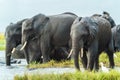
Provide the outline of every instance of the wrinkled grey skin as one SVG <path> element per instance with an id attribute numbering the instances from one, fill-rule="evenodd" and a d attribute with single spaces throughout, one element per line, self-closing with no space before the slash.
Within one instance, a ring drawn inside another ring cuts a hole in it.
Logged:
<path id="1" fill-rule="evenodd" d="M 6 45 L 5 55 L 6 63 L 7 66 L 10 66 L 10 62 L 11 54 L 12 49 L 16 47 L 17 45 L 21 44 L 21 37 L 22 33 L 21 35 L 22 29 L 22 22 L 26 19 L 22 20 L 14 24 L 12 23 L 9 25 L 7 27 L 5 31 L 5 35 Z"/>
<path id="2" fill-rule="evenodd" d="M 104 11 L 103 12 L 102 16 L 101 14 L 95 14 L 91 16 L 96 16 L 104 18 L 110 22 L 111 26 L 112 29 L 115 25 L 116 27 L 116 23 L 115 22 L 108 12 Z"/>
<path id="3" fill-rule="evenodd" d="M 79 64 L 78 59 L 79 53 L 80 51 L 80 57 L 81 57 L 84 68 L 89 70 L 93 70 L 94 67 L 96 71 L 97 70 L 99 69 L 99 56 L 102 51 L 105 51 L 107 54 L 109 58 L 110 66 L 112 68 L 114 67 L 114 63 L 113 54 L 114 51 L 113 46 L 113 41 L 112 36 L 110 23 L 105 19 L 100 17 L 95 16 L 97 17 L 86 17 L 80 18 L 80 17 L 75 20 L 71 28 L 72 47 L 73 52 L 74 56 L 74 60 L 75 68 L 79 70 L 80 68 L 79 69 Z M 81 49 L 83 48 L 83 55 Z"/>
<path id="4" fill-rule="evenodd" d="M 113 27 L 112 30 L 113 37 L 114 45 L 114 50 L 116 51 L 120 51 L 120 25 L 116 25 L 118 26 Z"/>
<path id="5" fill-rule="evenodd" d="M 68 47 L 68 43 L 70 39 L 70 31 L 71 25 L 77 16 L 75 14 L 71 13 L 67 12 L 69 13 L 65 13 L 51 16 L 46 16 L 43 14 L 39 14 L 35 16 L 34 16 L 28 20 L 27 20 L 23 23 L 22 30 L 22 44 L 24 44 L 26 40 L 27 42 L 27 44 L 24 49 L 25 53 L 25 56 L 27 60 L 28 65 L 31 61 L 34 61 L 34 57 L 35 59 L 37 55 L 38 57 L 43 56 L 43 62 L 48 62 L 50 59 L 50 54 L 52 50 L 54 50 L 55 47 Z M 32 51 L 34 52 L 31 52 Z"/>
<path id="6" fill-rule="evenodd" d="M 20 50 L 22 46 L 22 44 L 19 44 L 15 49 L 11 56 L 13 57 L 11 58 L 18 59 L 25 59 L 24 52 L 23 50 Z"/>

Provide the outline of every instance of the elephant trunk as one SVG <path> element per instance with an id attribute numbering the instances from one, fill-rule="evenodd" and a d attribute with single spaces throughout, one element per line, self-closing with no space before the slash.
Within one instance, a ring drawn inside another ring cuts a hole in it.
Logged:
<path id="1" fill-rule="evenodd" d="M 24 54 L 27 62 L 29 65 L 30 62 L 29 57 L 28 46 L 26 46 L 24 50 Z"/>
<path id="2" fill-rule="evenodd" d="M 6 48 L 6 52 L 5 56 L 6 60 L 6 66 L 10 66 L 11 65 L 10 62 L 11 55 L 8 54 L 12 54 L 9 52 L 11 52 L 9 48 L 9 51 L 7 47 Z"/>
<path id="3" fill-rule="evenodd" d="M 83 56 L 83 40 L 76 40 L 78 39 L 72 41 L 72 46 L 74 58 L 74 64 L 76 69 L 79 70 L 80 70 L 79 63 L 79 51 L 82 58 Z"/>
<path id="4" fill-rule="evenodd" d="M 79 70 L 80 70 L 79 63 L 78 59 L 79 61 L 79 49 L 73 49 L 74 59 L 74 64 L 76 69 Z"/>
<path id="5" fill-rule="evenodd" d="M 11 53 L 12 49 L 15 47 L 15 43 L 10 44 L 12 43 L 8 41 L 6 41 L 6 50 L 5 54 L 6 62 L 6 66 L 10 66 L 11 64 L 10 65 Z M 9 42 L 9 43 L 8 44 L 8 42 Z"/>

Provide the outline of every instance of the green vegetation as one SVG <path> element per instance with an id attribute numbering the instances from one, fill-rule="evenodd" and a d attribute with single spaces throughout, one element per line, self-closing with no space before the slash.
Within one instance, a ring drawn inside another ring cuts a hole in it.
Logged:
<path id="1" fill-rule="evenodd" d="M 0 33 L 0 50 L 5 50 L 5 41 L 4 34 L 2 33 Z"/>
<path id="2" fill-rule="evenodd" d="M 109 61 L 108 57 L 106 53 L 102 53 L 100 56 L 99 61 L 104 63 L 105 66 L 109 67 Z M 115 65 L 115 66 L 120 67 L 120 52 L 116 52 L 115 55 L 118 57 L 114 57 Z"/>
<path id="3" fill-rule="evenodd" d="M 50 62 L 41 64 L 40 63 L 32 62 L 31 64 L 27 65 L 27 68 L 41 68 L 54 67 L 74 67 L 74 64 L 73 60 L 68 61 L 70 60 L 67 61 L 63 61 L 59 62 L 52 60 Z M 103 53 L 100 55 L 99 62 L 103 62 L 105 66 L 109 67 L 109 61 L 108 57 L 106 53 Z M 114 58 L 115 62 L 115 65 L 119 67 L 120 67 L 120 52 L 118 52 L 114 53 L 118 56 Z M 82 67 L 82 64 L 80 60 L 80 67 Z"/>
<path id="4" fill-rule="evenodd" d="M 73 64 L 73 60 L 63 61 L 60 62 L 52 60 L 50 62 L 41 64 L 40 63 L 32 62 L 31 64 L 27 65 L 27 68 L 42 68 L 55 67 L 73 67 L 74 65 Z"/>
<path id="5" fill-rule="evenodd" d="M 57 74 L 36 74 L 38 73 L 34 74 L 24 74 L 24 76 L 20 76 L 16 75 L 14 78 L 14 80 L 120 80 L 120 72 L 114 71 L 110 71 L 109 73 L 99 72 L 90 72 L 84 71 L 86 72 L 77 72 L 71 73 Z"/>

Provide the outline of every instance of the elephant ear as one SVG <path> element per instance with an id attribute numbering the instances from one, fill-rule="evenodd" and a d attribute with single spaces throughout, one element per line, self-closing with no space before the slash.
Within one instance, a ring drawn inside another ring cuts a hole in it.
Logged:
<path id="1" fill-rule="evenodd" d="M 49 17 L 46 17 L 46 16 L 42 14 L 39 14 L 33 17 L 32 25 L 33 25 L 35 30 L 39 32 L 40 31 L 41 31 L 48 22 L 49 21 Z"/>
<path id="2" fill-rule="evenodd" d="M 116 29 L 118 33 L 119 32 L 120 34 L 120 25 L 117 25 Z"/>
<path id="3" fill-rule="evenodd" d="M 75 24 L 81 21 L 82 17 L 78 17 L 74 20 L 73 24 Z"/>
<path id="4" fill-rule="evenodd" d="M 89 39 L 93 40 L 94 39 L 95 39 L 98 31 L 97 28 L 98 25 L 95 21 L 94 23 L 93 21 L 92 26 L 87 26 L 86 28 L 88 32 L 89 36 Z"/>

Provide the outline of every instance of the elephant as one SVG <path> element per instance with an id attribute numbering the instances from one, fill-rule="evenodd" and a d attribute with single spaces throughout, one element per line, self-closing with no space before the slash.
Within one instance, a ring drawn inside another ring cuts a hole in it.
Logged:
<path id="1" fill-rule="evenodd" d="M 91 16 L 96 16 L 104 18 L 110 22 L 111 26 L 112 29 L 115 25 L 116 27 L 116 23 L 115 22 L 108 12 L 104 11 L 103 11 L 102 15 L 100 14 L 94 14 Z"/>
<path id="2" fill-rule="evenodd" d="M 16 23 L 12 23 L 7 26 L 5 32 L 6 48 L 5 52 L 6 64 L 8 66 L 12 65 L 10 64 L 11 54 L 12 49 L 19 45 L 20 43 L 21 45 L 21 40 L 22 32 L 21 34 L 22 30 L 22 22 L 23 22 L 27 19 L 22 19 L 24 20 L 19 21 Z"/>
<path id="3" fill-rule="evenodd" d="M 55 48 L 50 54 L 50 59 L 58 61 L 66 60 L 70 60 L 70 58 L 71 57 L 67 58 L 69 54 L 69 49 L 68 49 L 64 47 L 59 47 L 61 48 Z"/>
<path id="4" fill-rule="evenodd" d="M 12 58 L 17 59 L 25 59 L 24 52 L 23 50 L 19 50 L 22 48 L 22 44 L 19 44 L 15 49 L 14 47 L 11 53 L 13 54 L 11 54 Z"/>
<path id="5" fill-rule="evenodd" d="M 74 64 L 76 69 L 79 70 L 80 70 L 78 59 L 79 57 L 79 53 L 80 55 L 80 59 L 81 57 L 82 63 L 84 68 L 91 71 L 94 69 L 96 70 L 94 71 L 98 71 L 99 67 L 99 56 L 101 53 L 101 52 L 105 51 L 107 54 L 109 58 L 110 66 L 112 68 L 113 68 L 115 64 L 114 65 L 113 51 L 114 53 L 113 42 L 111 28 L 111 24 L 105 19 L 101 17 L 97 16 L 92 16 L 88 17 L 80 17 L 76 18 L 76 19 L 73 23 L 71 29 L 70 35 L 71 35 L 72 42 L 72 46 L 71 53 L 73 53 L 74 57 Z"/>
<path id="6" fill-rule="evenodd" d="M 104 11 L 103 12 L 103 16 L 102 17 L 106 19 L 110 22 L 111 26 L 112 29 L 115 25 L 116 27 L 116 23 L 115 22 L 108 12 Z"/>
<path id="7" fill-rule="evenodd" d="M 65 12 L 67 13 L 64 13 L 56 15 L 47 16 L 43 14 L 38 14 L 27 20 L 22 24 L 22 42 L 23 48 L 21 49 L 24 49 L 26 59 L 28 64 L 33 61 L 34 61 L 34 58 L 40 58 L 38 57 L 43 56 L 43 62 L 47 62 L 50 61 L 50 55 L 53 49 L 54 50 L 57 46 L 57 48 L 64 47 L 66 48 L 69 47 L 70 33 L 71 26 L 73 22 L 77 16 L 78 15 L 74 15 L 76 14 L 69 12 Z"/>
<path id="8" fill-rule="evenodd" d="M 114 49 L 116 51 L 120 51 L 120 25 L 118 25 L 114 26 L 112 29 L 111 28 L 113 37 Z"/>

